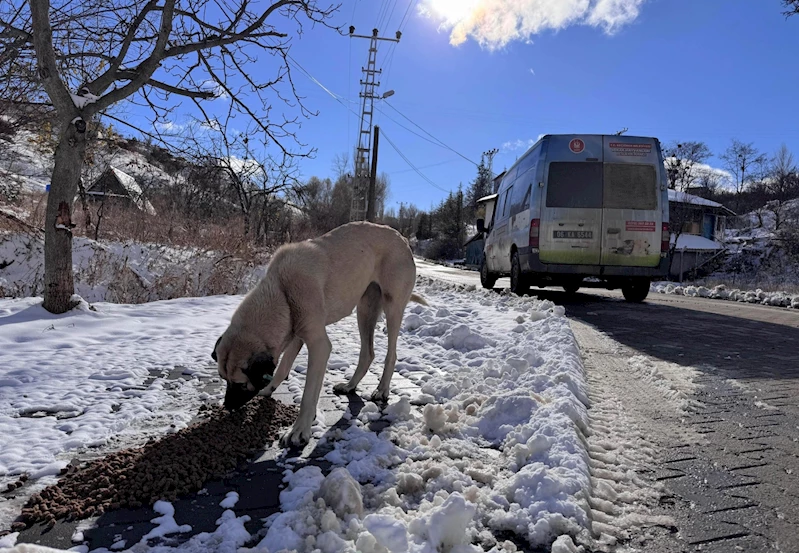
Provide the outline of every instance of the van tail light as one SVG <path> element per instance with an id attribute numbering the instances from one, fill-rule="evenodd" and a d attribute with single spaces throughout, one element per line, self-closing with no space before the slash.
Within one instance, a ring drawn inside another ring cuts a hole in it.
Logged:
<path id="1" fill-rule="evenodd" d="M 663 222 L 662 225 L 661 250 L 662 253 L 668 253 L 670 246 L 670 228 L 668 222 Z"/>
<path id="2" fill-rule="evenodd" d="M 532 219 L 530 224 L 529 237 L 529 246 L 532 248 L 539 248 L 540 228 L 540 219 Z"/>

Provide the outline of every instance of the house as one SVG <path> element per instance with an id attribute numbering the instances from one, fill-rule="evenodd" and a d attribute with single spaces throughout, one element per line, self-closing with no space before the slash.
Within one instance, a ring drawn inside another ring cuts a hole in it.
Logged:
<path id="1" fill-rule="evenodd" d="M 479 269 L 483 259 L 484 251 L 485 236 L 483 232 L 478 231 L 463 245 L 465 252 L 465 260 L 464 264 L 469 268 Z M 486 228 L 490 225 L 494 210 L 494 204 L 497 198 L 497 194 L 495 193 L 477 200 L 478 210 L 484 212 L 484 224 Z"/>
<path id="2" fill-rule="evenodd" d="M 723 240 L 727 218 L 736 215 L 733 211 L 719 203 L 692 194 L 669 189 L 669 216 L 671 232 L 671 244 L 673 252 L 670 270 L 670 276 L 681 279 L 688 273 L 697 271 L 706 266 L 712 261 L 720 258 L 726 250 Z"/>
<path id="3" fill-rule="evenodd" d="M 110 198 L 120 202 L 130 202 L 142 211 L 150 215 L 157 215 L 152 205 L 144 196 L 141 188 L 133 177 L 113 166 L 109 166 L 107 170 L 87 188 L 86 193 L 89 199 L 96 201 L 105 201 Z"/>

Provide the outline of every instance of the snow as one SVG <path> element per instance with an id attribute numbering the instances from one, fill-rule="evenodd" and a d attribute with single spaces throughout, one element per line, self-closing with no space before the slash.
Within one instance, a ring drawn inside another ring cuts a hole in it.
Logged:
<path id="1" fill-rule="evenodd" d="M 681 234 L 676 241 L 676 250 L 723 250 L 725 246 L 718 242 L 706 238 L 702 236 L 685 234 Z M 671 234 L 671 243 L 674 244 L 675 235 Z"/>
<path id="2" fill-rule="evenodd" d="M 724 285 L 717 285 L 711 289 L 704 286 L 686 285 L 685 286 L 668 282 L 653 282 L 650 288 L 651 291 L 663 294 L 679 295 L 733 301 L 794 309 L 799 309 L 799 295 L 782 291 L 768 292 L 761 289 L 751 290 L 731 289 Z"/>
<path id="3" fill-rule="evenodd" d="M 175 511 L 174 507 L 170 502 L 159 500 L 154 503 L 153 509 L 162 516 L 154 518 L 151 522 L 155 523 L 156 527 L 142 537 L 142 542 L 146 542 L 149 539 L 157 537 L 163 537 L 170 534 L 190 532 L 192 529 L 190 525 L 178 525 L 174 519 Z"/>
<path id="4" fill-rule="evenodd" d="M 722 204 L 694 195 L 684 192 L 676 191 L 678 190 L 669 189 L 669 202 L 686 203 L 696 205 L 700 205 L 719 208 L 725 208 Z"/>
<path id="5" fill-rule="evenodd" d="M 134 303 L 189 296 L 202 296 L 218 293 L 246 293 L 265 274 L 265 268 L 244 260 L 228 258 L 222 254 L 189 248 L 178 248 L 155 244 L 141 244 L 133 242 L 94 241 L 83 237 L 73 237 L 73 265 L 76 293 L 89 302 L 108 301 Z M 25 297 L 40 294 L 43 288 L 44 266 L 44 236 L 0 231 L 0 266 L 10 263 L 0 270 L 0 297 Z M 225 258 L 225 263 L 217 263 L 221 258 Z"/>
<path id="6" fill-rule="evenodd" d="M 267 519 L 258 537 L 249 534 L 244 525 L 250 518 L 235 516 L 237 494 L 225 496 L 216 532 L 195 534 L 180 546 L 135 544 L 136 551 L 232 551 L 261 537 L 253 551 L 406 551 L 416 553 L 516 550 L 506 535 L 531 548 L 589 542 L 591 474 L 585 438 L 590 434 L 587 412 L 588 398 L 580 355 L 563 308 L 546 301 L 517 297 L 419 276 L 417 290 L 431 306 L 409 305 L 406 316 L 412 321 L 401 333 L 396 373 L 419 387 L 393 389 L 388 407 L 365 400 L 361 410 L 332 428 L 319 416 L 314 427 L 315 438 L 334 449 L 324 458 L 334 467 L 327 475 L 317 466 L 294 467 L 292 460 L 286 460 L 285 489 L 280 492 L 280 512 Z M 99 452 L 135 444 L 187 425 L 201 403 L 221 401 L 224 390 L 209 359 L 213 344 L 242 298 L 215 296 L 126 305 L 95 303 L 56 317 L 45 312 L 36 298 L 0 300 L 0 349 L 7 359 L 0 366 L 0 379 L 11 385 L 0 387 L 0 429 L 7 445 L 0 453 L 0 487 L 24 473 L 40 471 L 28 494 L 53 481 L 49 474 L 77 454 L 94 447 Z M 327 328 L 334 348 L 325 385 L 328 394 L 334 383 L 344 381 L 357 365 L 360 344 L 354 315 Z M 176 523 L 173 505 L 161 501 L 152 536 L 192 531 Z M 300 401 L 308 358 L 303 351 L 283 387 Z M 0 503 L 0 528 L 7 528 L 22 504 L 17 500 Z M 375 338 L 378 355 L 386 343 L 384 323 L 379 323 Z M 376 419 L 388 425 L 377 434 L 368 427 Z M 349 399 L 337 396 L 336 405 L 344 412 Z M 178 369 L 184 378 L 169 380 L 164 376 Z M 372 372 L 379 375 L 382 363 L 374 363 Z M 372 390 L 366 387 L 358 391 L 368 398 Z"/>

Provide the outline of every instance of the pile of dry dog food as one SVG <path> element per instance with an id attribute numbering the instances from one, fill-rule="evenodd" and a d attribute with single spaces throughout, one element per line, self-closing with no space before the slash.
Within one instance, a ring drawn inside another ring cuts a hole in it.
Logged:
<path id="1" fill-rule="evenodd" d="M 135 508 L 151 504 L 160 499 L 173 500 L 182 495 L 200 490 L 206 481 L 221 478 L 258 449 L 278 438 L 281 428 L 293 423 L 297 413 L 296 408 L 282 404 L 268 398 L 259 397 L 232 413 L 216 407 L 209 407 L 205 409 L 206 420 L 138 448 L 122 450 L 80 466 L 71 465 L 63 471 L 58 483 L 31 497 L 13 528 L 19 530 L 40 521 L 52 527 L 57 519 L 79 519 L 100 515 L 107 511 L 124 507 Z"/>

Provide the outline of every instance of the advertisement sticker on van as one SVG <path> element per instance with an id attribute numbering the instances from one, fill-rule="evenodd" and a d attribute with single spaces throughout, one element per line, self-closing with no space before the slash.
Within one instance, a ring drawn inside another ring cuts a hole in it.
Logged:
<path id="1" fill-rule="evenodd" d="M 609 145 L 610 150 L 618 156 L 637 157 L 646 157 L 652 152 L 652 144 L 644 143 L 629 143 L 611 142 Z"/>
<path id="2" fill-rule="evenodd" d="M 647 232 L 655 232 L 656 228 L 656 224 L 655 221 L 626 221 L 626 231 Z"/>

